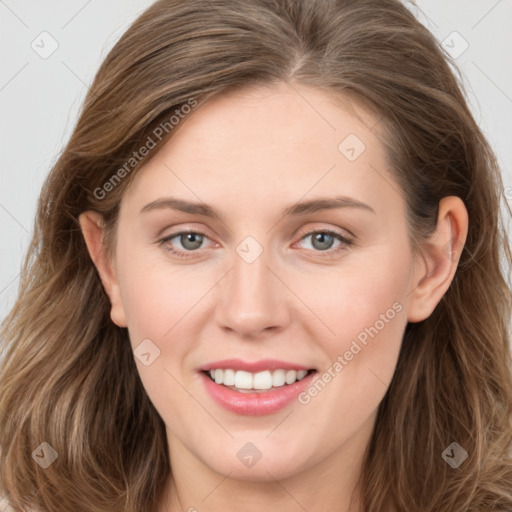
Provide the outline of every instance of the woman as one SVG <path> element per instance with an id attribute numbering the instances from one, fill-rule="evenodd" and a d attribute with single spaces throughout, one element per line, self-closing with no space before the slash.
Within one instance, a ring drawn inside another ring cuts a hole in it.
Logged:
<path id="1" fill-rule="evenodd" d="M 475 122 L 445 58 L 431 34 L 397 0 L 311 0 L 159 1 L 139 17 L 110 52 L 97 74 L 71 138 L 45 184 L 39 204 L 35 233 L 25 265 L 18 301 L 3 326 L 2 341 L 5 349 L 0 382 L 2 491 L 14 509 L 104 511 L 250 510 L 425 511 L 510 510 L 512 506 L 511 416 L 512 384 L 509 338 L 510 293 L 499 258 L 511 259 L 499 207 L 503 187 L 494 155 Z"/>

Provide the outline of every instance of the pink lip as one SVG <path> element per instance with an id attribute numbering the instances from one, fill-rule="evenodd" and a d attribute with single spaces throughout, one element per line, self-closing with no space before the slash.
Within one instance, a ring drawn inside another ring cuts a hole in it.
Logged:
<path id="1" fill-rule="evenodd" d="M 236 391 L 215 382 L 211 380 L 205 372 L 199 372 L 202 378 L 207 391 L 216 403 L 229 411 L 240 415 L 251 416 L 260 416 L 272 414 L 282 409 L 294 401 L 300 393 L 306 389 L 311 383 L 317 372 L 313 372 L 309 374 L 301 380 L 289 385 L 285 385 L 279 388 L 270 390 L 265 392 L 243 393 Z M 228 365 L 227 368 L 234 368 Z"/>
<path id="2" fill-rule="evenodd" d="M 230 369 L 247 371 L 253 373 L 266 370 L 270 370 L 271 371 L 279 369 L 292 370 L 308 370 L 312 369 L 299 364 L 276 360 L 269 359 L 251 362 L 244 361 L 239 359 L 229 359 L 210 363 L 199 369 L 202 371 L 207 371 L 217 369 Z"/>

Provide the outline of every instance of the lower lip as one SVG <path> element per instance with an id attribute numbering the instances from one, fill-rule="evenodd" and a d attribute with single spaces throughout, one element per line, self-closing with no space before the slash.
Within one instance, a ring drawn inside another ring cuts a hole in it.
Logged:
<path id="1" fill-rule="evenodd" d="M 201 376 L 204 382 L 206 389 L 215 402 L 224 408 L 239 415 L 254 416 L 260 416 L 272 414 L 282 409 L 294 401 L 300 393 L 309 386 L 316 372 L 312 372 L 301 380 L 289 385 L 265 392 L 249 393 L 235 391 L 213 381 L 202 371 Z"/>

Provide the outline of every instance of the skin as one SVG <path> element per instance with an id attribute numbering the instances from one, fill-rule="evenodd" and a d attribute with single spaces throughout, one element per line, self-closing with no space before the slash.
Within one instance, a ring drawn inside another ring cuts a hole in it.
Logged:
<path id="1" fill-rule="evenodd" d="M 404 199 L 386 163 L 383 146 L 377 137 L 377 119 L 355 103 L 352 110 L 337 105 L 323 92 L 308 87 L 281 85 L 272 89 L 248 89 L 220 97 L 192 112 L 169 141 L 136 176 L 122 199 L 113 256 L 110 260 L 102 248 L 102 217 L 91 211 L 79 216 L 84 238 L 112 304 L 111 316 L 116 325 L 127 327 L 133 349 L 149 337 L 161 353 L 148 367 L 135 358 L 144 388 L 166 424 L 172 472 L 159 509 L 215 511 L 242 508 L 248 512 L 266 510 L 361 511 L 357 482 L 363 457 L 374 427 L 377 409 L 392 379 L 406 324 L 427 319 L 451 283 L 467 231 L 467 212 L 460 198 L 446 197 L 440 203 L 436 232 L 416 256 L 410 248 Z M 282 359 L 326 372 L 365 328 L 373 325 L 396 303 L 402 308 L 323 389 L 305 405 L 296 401 L 277 413 L 259 417 L 240 416 L 219 407 L 204 390 L 197 369 L 208 362 L 235 357 L 251 361 L 267 358 Z M 284 217 L 283 210 L 298 201 L 344 195 L 369 205 L 371 209 L 348 207 Z M 221 212 L 223 220 L 162 208 L 140 213 L 144 205 L 170 195 L 186 200 L 207 203 Z M 367 147 L 354 162 L 349 161 L 337 148 L 348 134 L 355 134 Z M 203 231 L 207 236 L 196 251 L 178 236 L 162 245 L 157 240 L 190 229 Z M 249 264 L 235 250 L 250 235 L 263 247 L 262 255 Z M 263 456 L 251 469 L 241 463 L 236 453 L 248 442 L 252 442 Z M 334 238 L 321 246 L 309 233 L 332 230 L 354 242 L 349 246 Z M 450 240 L 458 240 L 457 251 L 447 258 Z M 189 257 L 176 257 L 165 248 L 173 247 Z"/>

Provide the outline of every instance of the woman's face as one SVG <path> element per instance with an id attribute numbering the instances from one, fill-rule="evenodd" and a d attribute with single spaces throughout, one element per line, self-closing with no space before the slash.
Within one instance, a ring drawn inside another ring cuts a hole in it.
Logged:
<path id="1" fill-rule="evenodd" d="M 414 288 L 416 267 L 409 243 L 404 200 L 387 165 L 383 148 L 376 135 L 380 127 L 378 120 L 357 106 L 358 116 L 334 104 L 327 95 L 313 88 L 281 86 L 273 90 L 253 89 L 218 98 L 192 112 L 173 137 L 136 176 L 121 203 L 114 259 L 113 317 L 121 325 L 127 325 L 140 377 L 150 398 L 166 425 L 172 464 L 180 460 L 233 477 L 258 480 L 279 479 L 310 469 L 329 458 L 357 462 L 369 439 L 379 405 L 392 379 L 410 309 L 410 293 Z"/>

